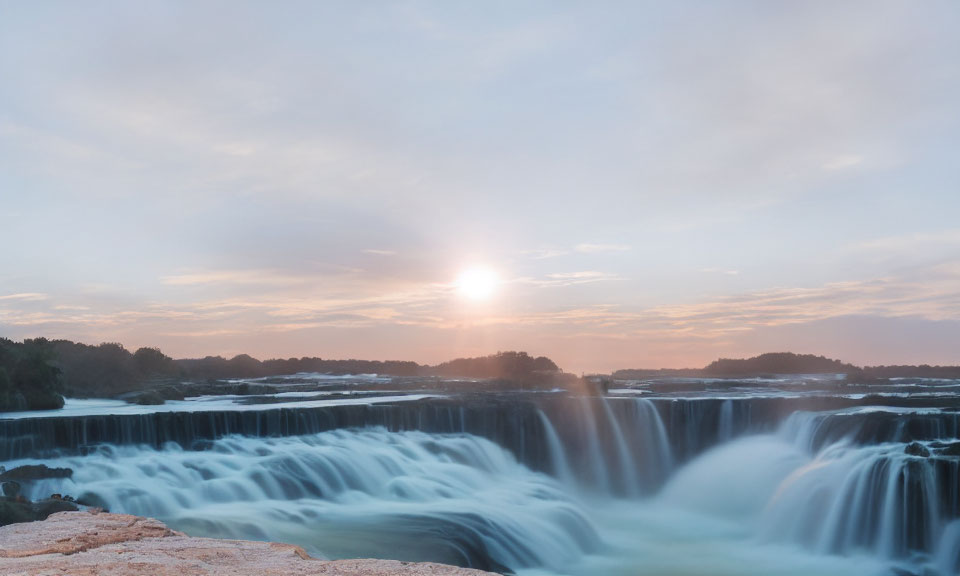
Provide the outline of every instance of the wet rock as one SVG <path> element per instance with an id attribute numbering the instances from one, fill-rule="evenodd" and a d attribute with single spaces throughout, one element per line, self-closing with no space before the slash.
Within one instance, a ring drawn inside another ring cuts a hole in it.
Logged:
<path id="1" fill-rule="evenodd" d="M 165 404 L 165 398 L 158 393 L 153 391 L 149 391 L 140 394 L 131 400 L 132 402 L 139 405 L 161 405 Z"/>
<path id="2" fill-rule="evenodd" d="M 960 457 L 960 442 L 955 442 L 951 443 L 945 443 L 938 447 L 938 454 L 945 456 L 949 456 Z"/>
<path id="3" fill-rule="evenodd" d="M 42 465 L 25 465 L 0 473 L 0 481 L 26 481 L 53 478 L 64 478 L 71 477 L 73 473 L 72 469 L 66 468 L 52 468 Z"/>
<path id="4" fill-rule="evenodd" d="M 3 496 L 10 498 L 15 498 L 20 495 L 21 490 L 21 486 L 18 482 L 14 481 L 7 481 L 0 484 L 0 489 L 2 489 Z"/>
<path id="5" fill-rule="evenodd" d="M 356 560 L 324 561 L 310 557 L 301 547 L 276 543 L 193 538 L 171 530 L 157 520 L 126 515 L 84 512 L 54 514 L 47 521 L 0 527 L 0 574 L 31 576 L 66 573 L 104 576 L 229 574 L 235 576 L 282 574 L 289 576 L 490 576 L 487 572 L 429 563 L 417 563 L 383 560 Z"/>
<path id="6" fill-rule="evenodd" d="M 917 442 L 912 442 L 906 446 L 904 452 L 908 455 L 922 457 L 926 458 L 931 456 L 930 450 L 923 445 Z"/>
<path id="7" fill-rule="evenodd" d="M 77 511 L 78 507 L 71 501 L 51 499 L 31 502 L 20 497 L 15 498 L 0 498 L 0 526 L 42 520 L 58 512 Z"/>
<path id="8" fill-rule="evenodd" d="M 106 501 L 96 494 L 92 493 L 82 493 L 75 501 L 82 506 L 93 508 L 103 511 L 109 511 Z"/>

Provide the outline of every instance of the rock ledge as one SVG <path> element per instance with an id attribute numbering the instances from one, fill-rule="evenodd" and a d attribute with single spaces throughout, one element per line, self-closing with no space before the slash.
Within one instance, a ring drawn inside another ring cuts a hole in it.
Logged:
<path id="1" fill-rule="evenodd" d="M 89 576 L 206 576 L 210 575 L 259 576 L 483 576 L 491 573 L 431 563 L 412 563 L 388 560 L 353 560 L 325 561 L 312 558 L 302 548 L 292 545 L 262 542 L 193 538 L 172 530 L 157 520 L 128 515 L 86 512 L 57 512 L 44 521 L 15 524 L 0 527 L 0 574 L 15 576 L 50 576 L 54 575 Z"/>

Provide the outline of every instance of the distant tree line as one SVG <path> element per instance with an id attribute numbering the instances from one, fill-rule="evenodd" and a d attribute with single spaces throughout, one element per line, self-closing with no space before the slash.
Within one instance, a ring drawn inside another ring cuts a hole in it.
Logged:
<path id="1" fill-rule="evenodd" d="M 345 360 L 334 360 L 309 357 L 282 359 L 273 359 L 261 361 L 246 354 L 240 354 L 228 360 L 219 356 L 210 356 L 200 359 L 186 359 L 174 361 L 181 368 L 183 377 L 196 379 L 249 378 L 294 374 L 302 372 L 315 372 L 334 375 L 359 374 L 380 374 L 396 376 L 414 376 L 420 374 L 421 366 L 413 361 L 376 361 L 351 359 Z"/>
<path id="2" fill-rule="evenodd" d="M 746 359 L 733 359 L 721 358 L 700 369 L 661 370 L 639 369 L 617 370 L 611 377 L 618 379 L 633 379 L 675 377 L 748 377 L 767 374 L 845 374 L 848 381 L 867 382 L 880 379 L 899 377 L 944 378 L 960 378 L 960 366 L 939 366 L 919 365 L 860 367 L 838 360 L 810 354 L 783 353 L 768 353 Z"/>
<path id="3" fill-rule="evenodd" d="M 719 359 L 711 363 L 703 369 L 706 374 L 716 376 L 732 376 L 752 374 L 821 374 L 825 373 L 842 374 L 855 373 L 860 369 L 853 365 L 844 363 L 838 360 L 809 354 L 784 353 L 768 353 L 747 359 Z"/>
<path id="4" fill-rule="evenodd" d="M 336 375 L 373 373 L 394 376 L 464 377 L 518 382 L 535 386 L 553 386 L 568 376 L 549 358 L 511 351 L 475 358 L 458 358 L 432 367 L 409 361 L 335 360 L 312 357 L 260 360 L 243 353 L 229 359 L 219 356 L 174 360 L 156 348 L 144 347 L 131 352 L 118 343 L 90 345 L 63 340 L 29 339 L 19 342 L 0 337 L 0 411 L 52 409 L 63 407 L 63 395 L 78 397 L 103 397 L 143 390 L 157 383 L 185 381 L 205 381 L 287 375 L 303 372 L 315 372 Z M 619 370 L 611 376 L 621 379 L 664 377 L 742 377 L 770 374 L 845 373 L 850 381 L 868 382 L 873 380 L 898 377 L 960 378 L 960 366 L 879 366 L 862 368 L 836 360 L 808 354 L 770 353 L 746 359 L 720 359 L 701 369 L 665 370 Z"/>
<path id="5" fill-rule="evenodd" d="M 42 338 L 27 340 L 19 343 L 0 337 L 0 411 L 9 410 L 36 410 L 61 408 L 64 402 L 61 393 L 63 389 L 62 371 L 56 364 L 56 354 L 48 340 Z"/>
<path id="6" fill-rule="evenodd" d="M 63 407 L 63 395 L 75 397 L 105 397 L 143 390 L 155 384 L 180 381 L 205 381 L 287 375 L 303 372 L 315 372 L 334 375 L 359 374 L 377 374 L 395 376 L 428 376 L 486 378 L 532 382 L 546 381 L 545 376 L 561 372 L 556 363 L 545 357 L 533 357 L 524 352 L 503 352 L 479 358 L 461 358 L 435 366 L 428 366 L 409 361 L 334 360 L 311 357 L 259 360 L 244 353 L 229 359 L 219 356 L 209 356 L 197 359 L 172 359 L 157 348 L 143 347 L 131 352 L 119 343 L 86 344 L 40 338 L 18 342 L 0 338 L 0 411 L 50 409 Z"/>
<path id="7" fill-rule="evenodd" d="M 432 375 L 447 377 L 495 378 L 511 379 L 524 378 L 537 373 L 543 373 L 550 374 L 560 372 L 559 367 L 551 360 L 545 356 L 533 357 L 524 352 L 517 352 L 509 351 L 487 356 L 471 358 L 460 358 L 439 364 L 433 367 L 427 367 L 423 372 Z"/>
<path id="8" fill-rule="evenodd" d="M 700 378 L 706 376 L 704 369 L 700 368 L 668 369 L 621 369 L 612 373 L 611 377 L 615 379 L 626 380 L 634 380 L 660 378 Z M 593 375 L 596 377 L 601 377 L 604 375 Z"/>
<path id="9" fill-rule="evenodd" d="M 952 379 L 960 379 L 960 366 L 933 366 L 924 364 L 919 366 L 909 365 L 871 366 L 862 368 L 857 376 L 866 379 L 879 379 L 908 377 L 919 378 Z"/>

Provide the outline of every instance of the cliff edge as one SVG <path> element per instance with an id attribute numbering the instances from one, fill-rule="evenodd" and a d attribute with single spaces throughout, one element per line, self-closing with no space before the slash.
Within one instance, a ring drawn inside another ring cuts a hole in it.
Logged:
<path id="1" fill-rule="evenodd" d="M 54 575 L 87 576 L 205 576 L 209 575 L 260 576 L 490 576 L 487 572 L 429 563 L 414 563 L 386 560 L 350 560 L 326 561 L 312 558 L 301 548 L 292 545 L 263 542 L 194 538 L 172 530 L 157 520 L 128 515 L 83 511 L 55 513 L 44 521 L 13 524 L 0 528 L 0 574 L 15 576 L 47 576 Z"/>

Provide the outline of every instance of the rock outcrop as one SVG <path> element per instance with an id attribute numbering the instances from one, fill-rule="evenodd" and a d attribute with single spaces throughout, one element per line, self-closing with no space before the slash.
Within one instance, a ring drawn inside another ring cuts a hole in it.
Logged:
<path id="1" fill-rule="evenodd" d="M 261 576 L 490 576 L 487 572 L 429 563 L 414 563 L 386 560 L 350 560 L 328 561 L 312 558 L 301 548 L 292 545 L 262 542 L 193 538 L 172 530 L 157 520 L 135 516 L 84 511 L 55 513 L 45 521 L 14 524 L 0 528 L 0 574 L 23 576 L 69 575 L 74 576 L 206 576 L 210 575 Z"/>

